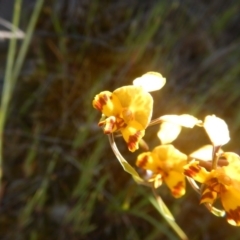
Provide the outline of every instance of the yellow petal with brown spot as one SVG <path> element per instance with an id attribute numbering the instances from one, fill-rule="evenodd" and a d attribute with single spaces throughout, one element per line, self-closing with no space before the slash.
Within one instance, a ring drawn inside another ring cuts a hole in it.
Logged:
<path id="1" fill-rule="evenodd" d="M 227 214 L 227 220 L 229 224 L 236 226 L 240 226 L 240 193 L 239 189 L 237 189 L 231 186 L 227 186 L 229 187 L 226 187 L 226 191 L 223 191 L 222 190 L 220 198 L 221 197 L 222 204 Z"/>
<path id="2" fill-rule="evenodd" d="M 126 126 L 126 124 L 123 119 L 119 118 L 116 118 L 115 116 L 111 116 L 99 122 L 98 125 L 101 127 L 103 127 L 103 130 L 105 134 L 109 134 L 114 132 Z"/>
<path id="3" fill-rule="evenodd" d="M 138 145 L 139 142 L 144 135 L 145 134 L 145 130 L 143 130 L 143 128 L 141 124 L 140 124 L 136 121 L 132 121 L 128 123 L 128 125 L 124 128 L 120 129 L 120 130 L 122 133 L 124 140 L 127 142 L 128 148 L 131 152 L 133 152 L 138 149 L 139 146 Z"/>
<path id="4" fill-rule="evenodd" d="M 217 197 L 217 193 L 213 191 L 211 191 L 211 189 L 207 187 L 206 187 L 203 192 L 201 196 L 200 202 L 201 204 L 204 203 L 208 203 L 213 204 Z"/>
<path id="5" fill-rule="evenodd" d="M 169 171 L 167 175 L 164 179 L 165 182 L 171 191 L 172 195 L 176 198 L 178 198 L 184 195 L 185 193 L 185 185 L 186 187 L 185 181 L 185 177 L 182 173 L 175 171 Z"/>
<path id="6" fill-rule="evenodd" d="M 209 174 L 210 173 L 206 171 L 206 169 L 200 166 L 198 161 L 194 161 L 184 166 L 184 174 L 187 176 L 192 178 L 197 181 L 201 183 L 204 183 L 207 179 Z"/>
<path id="7" fill-rule="evenodd" d="M 119 100 L 115 94 L 108 91 L 104 91 L 95 96 L 95 97 L 92 103 L 94 108 L 95 108 L 100 111 L 106 116 L 108 117 L 111 116 L 115 116 L 121 113 L 122 108 L 121 104 Z"/>
<path id="8" fill-rule="evenodd" d="M 109 117 L 104 120 L 99 122 L 98 125 L 101 127 L 103 127 L 103 130 L 105 134 L 109 134 L 112 133 L 117 130 L 116 119 L 116 117 L 115 116 L 111 116 Z"/>
<path id="9" fill-rule="evenodd" d="M 151 170 L 152 172 L 156 172 L 158 167 L 158 160 L 157 160 L 155 155 L 150 152 L 146 152 L 141 154 L 137 157 L 136 165 L 141 168 L 147 170 Z"/>

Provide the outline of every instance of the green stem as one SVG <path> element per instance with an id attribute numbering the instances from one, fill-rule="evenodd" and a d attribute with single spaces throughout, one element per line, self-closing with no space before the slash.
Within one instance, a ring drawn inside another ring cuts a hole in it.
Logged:
<path id="1" fill-rule="evenodd" d="M 23 42 L 18 55 L 14 66 L 13 79 L 13 84 L 15 83 L 18 77 L 24 61 L 29 45 L 32 38 L 33 32 L 35 28 L 35 26 L 44 2 L 44 0 L 38 0 L 34 9 L 30 20 L 26 31 L 26 36 Z"/>
<path id="2" fill-rule="evenodd" d="M 1 188 L 2 171 L 3 159 L 3 133 L 7 116 L 10 99 L 11 99 L 14 87 L 17 80 L 24 61 L 29 44 L 32 37 L 33 31 L 35 27 L 39 14 L 43 4 L 44 0 L 38 0 L 31 16 L 27 29 L 25 37 L 14 65 L 14 61 L 16 53 L 16 49 L 17 39 L 13 36 L 15 36 L 18 30 L 21 8 L 22 0 L 15 0 L 14 10 L 13 17 L 13 24 L 12 28 L 13 38 L 11 38 L 8 52 L 7 61 L 6 71 L 4 81 L 2 96 L 0 112 L 0 190 Z"/>
<path id="3" fill-rule="evenodd" d="M 177 224 L 175 221 L 175 220 L 170 211 L 165 204 L 161 197 L 157 194 L 156 190 L 152 185 L 152 191 L 156 200 L 158 204 L 158 206 L 157 206 L 151 201 L 155 207 L 156 207 L 159 212 L 164 218 L 176 233 L 180 238 L 180 239 L 184 240 L 188 240 L 188 238 L 186 234 L 183 231 Z"/>
<path id="4" fill-rule="evenodd" d="M 139 184 L 140 184 L 144 185 L 149 186 L 149 184 L 141 178 L 137 172 L 125 159 L 121 154 L 116 145 L 114 140 L 114 136 L 113 134 L 109 134 L 108 136 L 110 144 L 111 147 L 113 152 L 124 170 L 125 171 L 131 175 L 132 175 L 133 179 Z"/>
<path id="5" fill-rule="evenodd" d="M 3 163 L 3 132 L 6 120 L 9 103 L 11 98 L 11 94 L 13 87 L 13 68 L 16 51 L 17 38 L 14 37 L 17 31 L 19 23 L 20 15 L 22 0 L 15 0 L 13 16 L 13 18 L 12 23 L 13 21 L 12 29 L 13 37 L 11 38 L 8 50 L 7 61 L 6 70 L 5 74 L 4 81 L 2 96 L 1 100 L 0 117 L 0 190 L 1 188 L 2 171 Z"/>

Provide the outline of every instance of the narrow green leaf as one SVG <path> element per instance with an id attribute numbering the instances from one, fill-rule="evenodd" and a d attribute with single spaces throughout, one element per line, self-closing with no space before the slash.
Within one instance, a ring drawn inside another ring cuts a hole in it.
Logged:
<path id="1" fill-rule="evenodd" d="M 153 193 L 155 198 L 154 198 L 151 196 L 149 196 L 149 200 L 158 211 L 165 219 L 175 232 L 182 240 L 187 240 L 188 238 L 181 228 L 179 227 L 170 211 L 165 204 L 161 198 L 156 192 L 154 188 L 152 188 Z"/>

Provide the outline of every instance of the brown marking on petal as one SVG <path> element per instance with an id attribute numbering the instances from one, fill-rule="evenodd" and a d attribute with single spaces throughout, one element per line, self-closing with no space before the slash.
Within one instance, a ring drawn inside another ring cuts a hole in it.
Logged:
<path id="1" fill-rule="evenodd" d="M 138 142 L 141 137 L 141 131 L 137 131 L 134 135 L 130 136 L 129 135 L 128 143 L 128 147 L 130 151 L 134 151 L 136 147 L 136 143 Z"/>
<path id="2" fill-rule="evenodd" d="M 112 121 L 108 122 L 109 123 L 105 125 L 104 130 L 104 134 L 109 134 L 113 132 L 114 130 L 114 125 L 115 125 L 114 121 L 110 120 Z"/>
<path id="3" fill-rule="evenodd" d="M 135 134 L 129 137 L 129 142 L 137 142 L 138 140 L 141 136 L 141 132 L 139 131 L 138 130 Z"/>
<path id="4" fill-rule="evenodd" d="M 215 187 L 218 183 L 219 185 L 218 179 L 214 177 L 215 178 L 211 178 L 208 182 L 210 186 Z"/>
<path id="5" fill-rule="evenodd" d="M 148 163 L 148 158 L 149 158 L 146 154 L 143 158 L 138 160 L 138 165 L 137 163 L 138 167 L 143 168 L 145 168 L 147 161 Z"/>
<path id="6" fill-rule="evenodd" d="M 116 118 L 113 116 L 112 116 L 108 118 L 103 121 L 99 122 L 98 124 L 99 126 L 104 128 L 103 131 L 104 129 L 104 134 L 109 134 L 114 132 L 115 130 L 116 132 Z"/>
<path id="7" fill-rule="evenodd" d="M 205 199 L 214 199 L 214 196 L 212 192 L 210 191 L 209 191 L 205 193 L 201 196 L 200 203 L 204 202 Z"/>
<path id="8" fill-rule="evenodd" d="M 103 96 L 99 96 L 98 100 L 95 101 L 93 105 L 97 110 L 102 111 L 104 105 L 106 105 L 108 100 L 109 100 L 109 97 L 105 94 L 101 95 Z M 112 98 L 110 95 L 110 99 Z"/>
<path id="9" fill-rule="evenodd" d="M 164 170 L 164 169 L 159 166 L 156 167 L 156 171 L 159 175 L 163 176 L 161 177 L 164 178 L 168 177 L 169 173 L 165 171 Z"/>
<path id="10" fill-rule="evenodd" d="M 136 142 L 130 142 L 126 145 L 128 145 L 128 148 L 131 152 L 135 151 L 136 147 Z"/>
<path id="11" fill-rule="evenodd" d="M 240 224 L 240 206 L 239 206 L 235 209 L 230 209 L 227 213 L 227 221 L 231 224 L 235 226 L 239 226 Z"/>
<path id="12" fill-rule="evenodd" d="M 127 125 L 122 118 L 121 118 L 117 116 L 111 116 L 109 117 L 104 120 L 99 122 L 98 124 L 100 127 L 104 127 L 104 133 L 107 134 L 111 133 L 122 128 L 126 127 Z"/>
<path id="13" fill-rule="evenodd" d="M 189 168 L 184 170 L 184 174 L 190 177 L 193 177 L 197 175 L 197 172 L 198 174 L 201 168 L 198 166 L 190 166 Z"/>
<path id="14" fill-rule="evenodd" d="M 102 111 L 102 106 L 100 102 L 99 101 L 96 101 L 93 103 L 93 107 L 98 110 L 101 111 Z"/>
<path id="15" fill-rule="evenodd" d="M 174 197 L 181 197 L 183 194 L 184 189 L 184 185 L 183 181 L 179 181 L 173 188 L 172 193 Z"/>
<path id="16" fill-rule="evenodd" d="M 222 184 L 220 184 L 217 178 L 211 178 L 208 182 L 207 184 L 210 190 L 215 192 L 220 193 Z"/>

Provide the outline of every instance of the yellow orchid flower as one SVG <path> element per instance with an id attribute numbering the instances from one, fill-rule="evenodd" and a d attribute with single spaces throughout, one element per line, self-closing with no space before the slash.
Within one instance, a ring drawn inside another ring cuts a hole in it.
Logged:
<path id="1" fill-rule="evenodd" d="M 190 177 L 199 182 L 205 184 L 202 192 L 201 197 L 200 203 L 208 203 L 213 204 L 217 198 L 220 198 L 227 215 L 227 220 L 229 224 L 236 226 L 240 226 L 240 158 L 236 153 L 226 152 L 221 154 L 220 158 L 225 159 L 229 165 L 214 169 L 209 172 L 203 167 L 201 167 L 198 161 L 194 161 L 186 165 L 184 172 L 186 176 Z"/>
<path id="2" fill-rule="evenodd" d="M 183 154 L 172 145 L 161 145 L 157 147 L 151 152 L 146 152 L 139 155 L 136 162 L 137 166 L 143 169 L 151 171 L 151 176 L 148 180 L 149 182 L 153 182 L 155 188 L 159 187 L 162 183 L 164 181 L 171 191 L 172 195 L 176 198 L 182 197 L 185 193 L 185 177 L 183 173 L 184 170 L 183 167 L 187 162 L 187 155 Z"/>
<path id="3" fill-rule="evenodd" d="M 106 91 L 101 92 L 100 94 L 96 95 L 93 101 L 93 107 L 102 112 L 104 116 L 100 121 L 98 125 L 102 127 L 105 134 L 108 134 L 119 131 L 122 133 L 124 139 L 127 143 L 129 150 L 133 152 L 138 148 L 138 144 L 144 135 L 145 134 L 145 130 L 149 123 L 151 119 L 153 106 L 153 100 L 150 94 L 143 89 L 142 87 L 138 86 L 125 86 L 119 88 L 112 92 Z"/>

